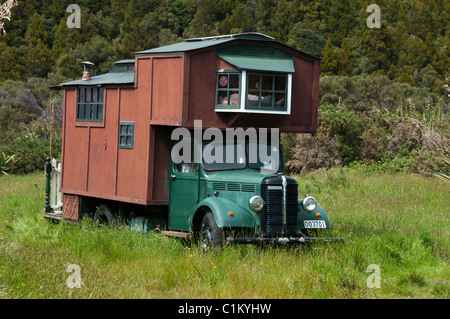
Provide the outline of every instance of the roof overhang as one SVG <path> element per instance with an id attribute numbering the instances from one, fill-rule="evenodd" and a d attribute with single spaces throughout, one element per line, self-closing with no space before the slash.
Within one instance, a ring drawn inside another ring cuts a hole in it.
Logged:
<path id="1" fill-rule="evenodd" d="M 293 60 L 293 56 L 287 53 L 272 47 L 264 46 L 233 45 L 225 47 L 216 50 L 216 55 L 222 59 L 240 69 L 258 71 L 289 73 L 294 73 L 295 71 Z"/>

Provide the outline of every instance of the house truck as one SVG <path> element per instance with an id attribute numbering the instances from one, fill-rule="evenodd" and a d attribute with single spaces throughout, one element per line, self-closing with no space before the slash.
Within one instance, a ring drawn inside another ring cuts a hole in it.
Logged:
<path id="1" fill-rule="evenodd" d="M 317 127 L 319 77 L 319 59 L 276 41 L 270 37 L 256 32 L 230 35 L 188 39 L 183 42 L 137 52 L 134 59 L 116 61 L 108 73 L 91 77 L 87 61 L 82 79 L 57 85 L 63 96 L 62 146 L 59 191 L 63 193 L 62 208 L 56 212 L 46 200 L 44 217 L 78 222 L 85 215 L 109 224 L 118 219 L 126 220 L 132 229 L 146 232 L 157 227 L 165 234 L 199 241 L 203 248 L 219 247 L 224 243 L 303 243 L 317 240 L 332 241 L 341 238 L 311 237 L 311 230 L 331 228 L 327 214 L 312 195 L 299 194 L 297 179 L 286 176 L 282 147 L 279 141 L 279 132 L 316 133 Z M 49 177 L 52 170 L 47 157 L 46 172 Z"/>

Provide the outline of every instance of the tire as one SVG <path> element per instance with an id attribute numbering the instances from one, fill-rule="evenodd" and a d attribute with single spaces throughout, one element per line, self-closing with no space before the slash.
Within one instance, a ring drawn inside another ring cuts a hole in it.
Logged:
<path id="1" fill-rule="evenodd" d="M 115 222 L 117 217 L 115 213 L 109 206 L 105 204 L 101 204 L 99 207 L 98 206 L 94 215 L 94 221 L 95 223 L 107 225 L 110 228 L 114 221 Z"/>
<path id="2" fill-rule="evenodd" d="M 206 252 L 210 250 L 217 250 L 221 248 L 223 243 L 223 230 L 217 226 L 214 216 L 211 212 L 207 212 L 203 218 L 200 229 L 200 235 L 199 242 L 203 252 Z"/>

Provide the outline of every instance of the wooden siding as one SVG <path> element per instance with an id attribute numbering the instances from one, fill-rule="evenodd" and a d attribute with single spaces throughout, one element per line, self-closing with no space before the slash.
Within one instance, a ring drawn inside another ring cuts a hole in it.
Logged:
<path id="1" fill-rule="evenodd" d="M 169 195 L 169 172 L 171 141 L 170 136 L 173 129 L 178 126 L 193 128 L 194 120 L 202 119 L 204 127 L 216 127 L 222 129 L 229 127 L 278 127 L 283 132 L 315 132 L 317 119 L 319 68 L 318 60 L 302 54 L 295 50 L 280 46 L 279 50 L 284 50 L 293 55 L 295 71 L 292 78 L 292 92 L 291 115 L 232 113 L 219 113 L 215 111 L 216 69 L 221 68 L 233 68 L 233 66 L 216 56 L 214 47 L 186 53 L 182 55 L 152 56 L 137 56 L 135 62 L 135 78 L 134 85 L 104 85 L 104 119 L 102 123 L 90 123 L 76 122 L 77 91 L 75 86 L 64 87 L 62 171 L 61 189 L 63 193 L 88 196 L 141 204 L 167 204 Z M 134 138 L 133 149 L 118 148 L 119 123 L 122 121 L 134 122 Z M 263 45 L 274 45 L 272 42 Z"/>

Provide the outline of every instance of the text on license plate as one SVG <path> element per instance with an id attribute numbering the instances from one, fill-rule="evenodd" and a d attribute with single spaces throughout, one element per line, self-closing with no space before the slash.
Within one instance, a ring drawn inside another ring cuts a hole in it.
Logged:
<path id="1" fill-rule="evenodd" d="M 307 228 L 326 228 L 326 226 L 325 221 L 321 220 L 304 220 L 304 227 Z"/>

